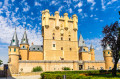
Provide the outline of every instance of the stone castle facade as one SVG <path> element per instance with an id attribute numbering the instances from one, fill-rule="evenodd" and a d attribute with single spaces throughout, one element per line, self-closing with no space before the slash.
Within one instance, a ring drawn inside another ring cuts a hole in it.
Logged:
<path id="1" fill-rule="evenodd" d="M 102 61 L 96 61 L 95 58 L 94 48 L 91 44 L 90 49 L 86 46 L 85 42 L 81 34 L 79 40 L 78 40 L 77 36 L 78 24 L 77 26 L 78 20 L 77 14 L 76 16 L 75 14 L 71 17 L 73 18 L 69 18 L 67 13 L 64 13 L 64 16 L 62 17 L 59 16 L 59 12 L 57 10 L 54 15 L 54 16 L 49 14 L 49 10 L 44 10 L 46 11 L 42 11 L 42 29 L 43 45 L 35 45 L 32 43 L 31 47 L 27 38 L 27 36 L 26 29 L 22 38 L 19 46 L 19 39 L 18 41 L 16 30 L 11 41 L 11 44 L 10 44 L 8 53 L 9 57 L 8 68 L 9 66 L 9 72 L 12 74 L 16 74 L 22 72 L 31 72 L 33 68 L 33 67 L 40 66 L 42 67 L 43 71 L 61 71 L 63 67 L 69 67 L 73 70 L 86 70 L 93 69 L 97 70 L 104 69 L 106 70 L 111 69 L 113 68 L 112 53 L 110 48 L 107 44 L 106 48 L 104 48 L 103 52 L 104 60 Z"/>

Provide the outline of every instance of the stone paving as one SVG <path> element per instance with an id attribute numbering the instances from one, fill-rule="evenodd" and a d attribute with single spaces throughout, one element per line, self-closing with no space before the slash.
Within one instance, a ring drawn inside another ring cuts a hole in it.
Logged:
<path id="1" fill-rule="evenodd" d="M 33 76 L 20 76 L 12 77 L 8 77 L 6 78 L 7 77 L 1 78 L 0 79 L 40 79 L 40 75 L 35 75 Z"/>

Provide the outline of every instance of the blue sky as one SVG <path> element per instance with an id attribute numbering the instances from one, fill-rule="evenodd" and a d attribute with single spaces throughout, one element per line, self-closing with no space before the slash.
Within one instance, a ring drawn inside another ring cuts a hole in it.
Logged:
<path id="1" fill-rule="evenodd" d="M 100 40 L 101 40 L 103 36 L 101 30 L 102 32 L 103 27 L 108 24 L 109 25 L 114 22 L 119 20 L 119 17 L 118 12 L 120 9 L 120 1 L 118 0 L 0 0 L 0 59 L 1 59 L 5 62 L 3 63 L 7 63 L 8 59 L 8 47 L 12 38 L 14 32 L 14 28 L 17 27 L 17 32 L 19 40 L 20 42 L 23 35 L 25 26 L 27 27 L 27 32 L 30 45 L 33 41 L 34 44 L 42 44 L 41 27 L 41 11 L 47 9 L 49 9 L 50 13 L 54 15 L 55 10 L 60 12 L 60 16 L 63 16 L 64 13 L 67 12 L 69 17 L 70 17 L 74 14 L 77 14 L 78 18 L 78 38 L 81 31 L 81 33 L 86 43 L 88 47 L 89 47 L 91 43 L 93 43 L 95 50 L 96 61 L 97 60 L 103 60 L 103 56 L 102 51 L 103 51 L 100 45 Z"/>

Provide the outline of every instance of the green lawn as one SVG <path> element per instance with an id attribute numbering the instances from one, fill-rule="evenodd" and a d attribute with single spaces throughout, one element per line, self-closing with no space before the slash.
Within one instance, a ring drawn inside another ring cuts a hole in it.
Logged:
<path id="1" fill-rule="evenodd" d="M 113 77 L 111 73 L 111 71 L 105 71 L 101 70 L 103 71 L 93 70 L 95 71 L 61 71 L 49 72 L 45 72 L 41 74 L 42 79 L 63 79 L 63 75 L 66 75 L 66 79 L 120 79 L 120 72 L 119 74 L 120 71 L 116 72 L 118 73 L 116 77 Z"/>

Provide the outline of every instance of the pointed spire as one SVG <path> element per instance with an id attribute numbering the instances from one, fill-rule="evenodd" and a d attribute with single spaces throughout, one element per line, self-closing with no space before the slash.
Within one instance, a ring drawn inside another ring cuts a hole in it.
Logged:
<path id="1" fill-rule="evenodd" d="M 108 43 L 104 49 L 105 50 L 111 50 L 110 45 L 109 47 Z"/>
<path id="2" fill-rule="evenodd" d="M 90 48 L 90 49 L 94 49 L 93 44 L 92 46 L 92 42 Z"/>
<path id="3" fill-rule="evenodd" d="M 15 46 L 19 47 L 19 41 L 17 37 L 16 30 L 16 26 L 15 28 L 15 32 L 12 38 L 10 46 Z"/>
<path id="4" fill-rule="evenodd" d="M 78 40 L 78 45 L 79 47 L 84 46 L 86 46 L 85 42 L 80 32 L 79 42 Z"/>
<path id="5" fill-rule="evenodd" d="M 26 32 L 26 28 L 25 26 L 25 31 L 22 39 L 21 40 L 21 44 L 28 44 L 28 41 Z"/>

